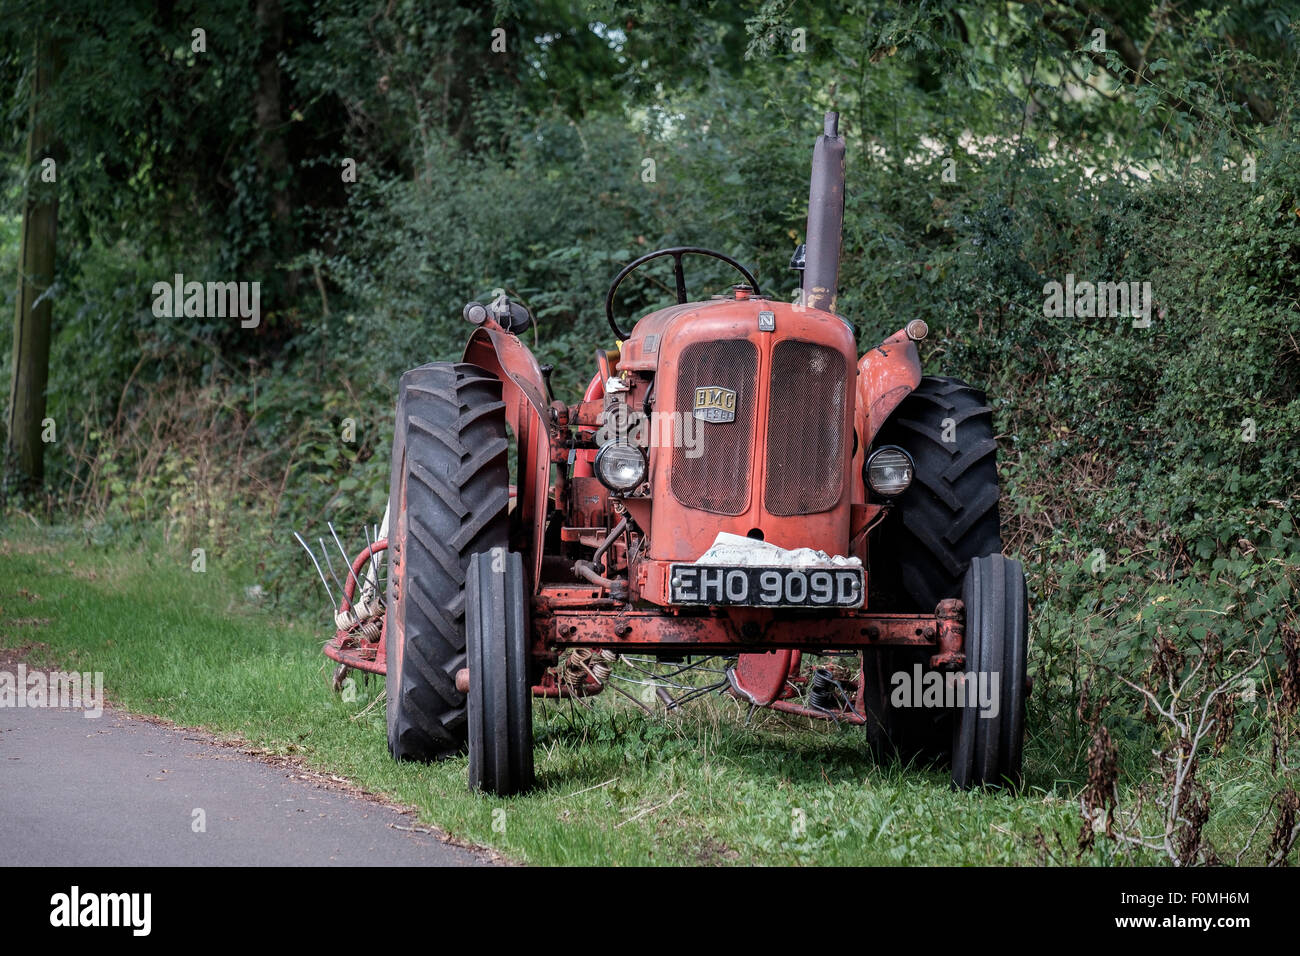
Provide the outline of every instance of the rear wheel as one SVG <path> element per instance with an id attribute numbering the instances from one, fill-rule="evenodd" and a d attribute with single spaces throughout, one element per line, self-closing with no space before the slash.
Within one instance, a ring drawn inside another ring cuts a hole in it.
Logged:
<path id="1" fill-rule="evenodd" d="M 873 447 L 896 445 L 907 451 L 916 465 L 912 485 L 892 503 L 891 511 L 869 544 L 870 606 L 894 612 L 933 613 L 940 600 L 961 597 L 965 573 L 973 558 L 1000 552 L 999 493 L 992 414 L 983 392 L 957 379 L 927 376 L 900 404 L 875 437 Z M 918 708 L 896 708 L 890 704 L 891 675 L 901 672 L 912 675 L 916 664 L 927 670 L 930 651 L 883 648 L 862 655 L 868 743 L 879 758 L 896 753 L 905 759 L 935 759 L 947 754 L 952 740 L 953 712 Z"/>
<path id="2" fill-rule="evenodd" d="M 533 782 L 532 696 L 528 670 L 527 594 L 521 555 L 500 550 L 473 556 L 468 572 L 466 594 L 467 649 L 469 676 L 468 711 L 469 787 L 503 797 L 529 790 Z"/>
<path id="3" fill-rule="evenodd" d="M 912 485 L 893 502 L 890 513 L 871 542 L 871 577 L 883 589 L 878 598 L 893 609 L 932 612 L 939 601 L 960 596 L 966 568 L 974 557 L 1001 552 L 998 504 L 1000 494 L 996 466 L 996 448 L 991 411 L 983 392 L 957 379 L 927 376 L 900 404 L 878 433 L 872 446 L 897 445 L 907 451 L 916 465 Z"/>
<path id="4" fill-rule="evenodd" d="M 864 693 L 865 727 L 869 749 L 879 762 L 896 757 L 904 763 L 913 762 L 927 764 L 945 757 L 948 753 L 952 738 L 952 715 L 950 711 L 913 707 L 895 707 L 891 700 L 894 687 L 892 680 L 893 674 L 905 674 L 909 688 L 919 667 L 922 673 L 929 668 L 930 649 L 881 648 L 865 651 L 862 656 Z"/>
<path id="5" fill-rule="evenodd" d="M 395 758 L 425 761 L 449 756 L 463 749 L 467 728 L 465 696 L 455 689 L 455 675 L 466 663 L 465 581 L 471 554 L 507 548 L 508 473 L 506 427 L 500 380 L 483 369 L 466 363 L 432 363 L 404 373 L 399 388 L 392 460 L 387 619 L 387 717 L 389 750 Z"/>

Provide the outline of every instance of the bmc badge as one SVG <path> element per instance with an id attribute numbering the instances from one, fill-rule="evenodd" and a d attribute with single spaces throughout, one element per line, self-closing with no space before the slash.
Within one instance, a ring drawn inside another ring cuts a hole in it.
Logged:
<path id="1" fill-rule="evenodd" d="M 695 393 L 693 416 L 698 419 L 717 423 L 735 421 L 736 393 L 733 389 L 713 386 L 697 387 Z"/>

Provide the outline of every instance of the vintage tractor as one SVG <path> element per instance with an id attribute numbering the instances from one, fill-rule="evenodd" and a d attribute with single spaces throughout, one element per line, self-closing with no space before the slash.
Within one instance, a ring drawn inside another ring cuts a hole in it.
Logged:
<path id="1" fill-rule="evenodd" d="M 1001 554 L 992 413 L 980 391 L 956 379 L 922 376 L 917 347 L 928 327 L 917 318 L 859 358 L 853 327 L 835 311 L 844 200 L 844 145 L 832 112 L 814 148 L 806 241 L 791 262 L 803 274 L 794 304 L 765 297 L 752 273 L 721 252 L 691 247 L 663 248 L 628 263 L 613 279 L 604 307 L 618 346 L 596 352 L 596 371 L 580 402 L 569 404 L 552 396 L 548 374 L 519 336 L 533 321 L 525 307 L 504 297 L 463 309 L 473 328 L 461 362 L 427 364 L 404 373 L 398 391 L 388 516 L 375 539 L 352 563 L 328 655 L 347 668 L 387 674 L 388 744 L 396 759 L 430 760 L 468 751 L 470 786 L 505 796 L 533 784 L 532 697 L 580 697 L 601 692 L 620 657 L 690 662 L 706 656 L 725 659 L 725 690 L 747 704 L 860 726 L 875 753 L 948 760 L 957 788 L 1018 782 L 1024 734 L 1027 600 L 1022 566 Z M 660 258 L 671 260 L 677 304 L 643 316 L 629 328 L 620 323 L 614 295 L 630 273 Z M 742 279 L 728 295 L 691 302 L 682 261 L 690 255 L 722 260 Z M 374 567 L 386 550 L 386 599 Z"/>

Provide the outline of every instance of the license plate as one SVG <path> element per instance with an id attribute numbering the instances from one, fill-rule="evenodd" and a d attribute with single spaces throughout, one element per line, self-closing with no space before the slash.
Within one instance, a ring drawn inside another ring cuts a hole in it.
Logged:
<path id="1" fill-rule="evenodd" d="M 669 598 L 675 604 L 734 605 L 809 608 L 859 608 L 864 597 L 864 575 L 861 568 L 807 568 L 675 564 L 670 567 Z"/>

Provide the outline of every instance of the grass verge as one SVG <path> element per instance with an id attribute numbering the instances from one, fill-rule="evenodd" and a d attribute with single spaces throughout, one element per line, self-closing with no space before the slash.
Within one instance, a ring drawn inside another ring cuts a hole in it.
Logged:
<path id="1" fill-rule="evenodd" d="M 329 664 L 320 652 L 324 631 L 286 620 L 249 602 L 238 571 L 224 568 L 220 556 L 208 555 L 206 572 L 193 572 L 190 559 L 160 545 L 87 547 L 82 537 L 11 526 L 0 546 L 0 644 L 19 649 L 30 663 L 104 673 L 108 697 L 117 707 L 240 738 L 275 753 L 296 756 L 315 769 L 341 774 L 368 790 L 418 808 L 419 817 L 466 841 L 491 846 L 513 860 L 537 864 L 1013 864 L 1075 861 L 1078 810 L 1070 786 L 1055 781 L 1031 732 L 1027 756 L 1028 785 L 1024 793 L 952 793 L 945 772 L 872 763 L 859 731 L 758 711 L 747 724 L 744 710 L 730 698 L 709 697 L 670 715 L 647 715 L 619 696 L 605 695 L 589 707 L 538 701 L 535 717 L 539 790 L 507 801 L 467 792 L 465 758 L 430 765 L 396 764 L 387 755 L 379 679 L 360 684 L 354 701 L 344 701 L 329 688 Z M 1106 863 L 1108 850 L 1100 843 L 1081 862 Z"/>

